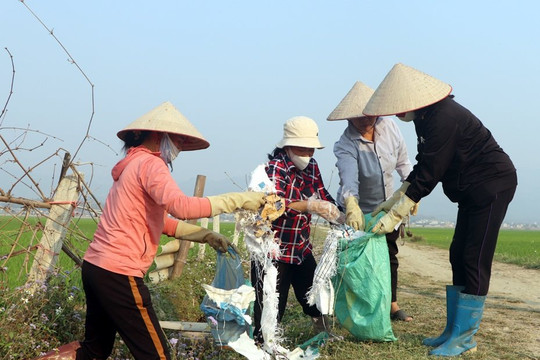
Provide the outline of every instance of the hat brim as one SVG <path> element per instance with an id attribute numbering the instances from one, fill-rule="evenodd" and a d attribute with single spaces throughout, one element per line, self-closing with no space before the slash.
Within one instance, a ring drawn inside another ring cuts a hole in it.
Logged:
<path id="1" fill-rule="evenodd" d="M 363 113 L 364 108 L 375 91 L 360 81 L 357 81 L 341 101 L 327 118 L 328 121 L 340 120 L 344 120 L 353 118 L 366 117 Z"/>
<path id="2" fill-rule="evenodd" d="M 127 132 L 134 131 L 152 131 L 173 134 L 180 136 L 183 140 L 182 147 L 181 151 L 190 151 L 206 149 L 210 146 L 209 142 L 204 139 L 199 138 L 192 136 L 180 133 L 168 131 L 155 130 L 145 129 L 138 129 L 134 128 L 132 129 L 123 129 L 117 133 L 117 137 L 124 141 Z"/>
<path id="3" fill-rule="evenodd" d="M 317 138 L 283 138 L 277 145 L 276 143 L 276 147 L 280 148 L 284 148 L 286 146 L 292 146 L 308 148 L 319 149 L 325 148 L 324 147 Z"/>
<path id="4" fill-rule="evenodd" d="M 451 86 L 433 77 L 411 67 L 398 63 L 390 71 L 375 91 L 362 113 L 368 116 L 386 116 L 399 114 L 417 110 L 434 104 L 445 98 L 453 91 Z"/>
<path id="5" fill-rule="evenodd" d="M 159 132 L 177 135 L 183 138 L 184 142 L 181 151 L 188 151 L 204 149 L 209 147 L 209 143 L 188 120 L 185 116 L 181 113 L 169 102 L 165 102 L 134 121 L 116 134 L 121 140 L 125 140 L 125 134 L 130 131 L 150 131 Z"/>

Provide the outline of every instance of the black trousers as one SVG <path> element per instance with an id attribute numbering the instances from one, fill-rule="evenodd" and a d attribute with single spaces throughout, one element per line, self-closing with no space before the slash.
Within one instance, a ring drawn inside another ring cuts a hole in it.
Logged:
<path id="1" fill-rule="evenodd" d="M 81 343 L 81 347 L 77 353 L 77 359 L 106 359 L 112 352 L 116 334 L 118 332 L 126 344 L 135 359 L 170 359 L 168 342 L 162 330 L 152 305 L 149 291 L 142 278 L 117 274 L 106 270 L 84 261 L 82 268 L 82 277 L 86 300 L 87 308 L 85 330 L 85 339 Z"/>
<path id="2" fill-rule="evenodd" d="M 509 204 L 513 198 L 515 191 L 515 187 L 512 188 L 498 193 L 493 199 L 485 204 L 478 201 L 481 205 L 459 203 L 456 226 L 453 239 L 450 248 L 450 261 L 452 268 L 454 285 L 465 287 L 464 293 L 480 296 L 488 294 L 492 264 L 499 231 L 506 213 Z"/>
<path id="3" fill-rule="evenodd" d="M 274 262 L 278 272 L 277 279 L 277 291 L 279 295 L 278 316 L 278 322 L 281 322 L 286 308 L 289 290 L 292 284 L 296 299 L 302 307 L 304 314 L 313 317 L 320 317 L 322 315 L 315 305 L 310 306 L 307 302 L 306 295 L 313 283 L 314 273 L 317 265 L 313 255 L 309 254 L 300 265 L 278 262 Z M 254 339 L 259 342 L 263 342 L 262 335 L 260 331 L 261 325 L 261 318 L 263 307 L 263 285 L 264 275 L 262 269 L 262 265 L 255 261 L 251 261 L 251 280 L 256 292 L 256 299 L 254 305 Z"/>
<path id="4" fill-rule="evenodd" d="M 398 248 L 397 241 L 400 233 L 399 229 L 387 234 L 386 235 L 386 241 L 388 246 L 390 263 L 391 279 L 391 301 L 396 303 L 397 299 L 397 292 L 398 274 L 398 270 L 399 264 L 397 256 L 398 252 Z"/>

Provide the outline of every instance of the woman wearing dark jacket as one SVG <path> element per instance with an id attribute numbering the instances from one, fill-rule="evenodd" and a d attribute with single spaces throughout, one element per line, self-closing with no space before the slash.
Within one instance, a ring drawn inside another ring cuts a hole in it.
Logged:
<path id="1" fill-rule="evenodd" d="M 404 184 L 391 198 L 380 205 L 374 212 L 384 211 L 388 212 L 373 228 L 373 232 L 388 233 L 401 220 L 419 200 L 430 194 L 440 181 L 447 197 L 458 204 L 457 222 L 450 250 L 450 259 L 453 277 L 453 286 L 447 286 L 447 322 L 445 330 L 439 337 L 423 339 L 424 344 L 435 348 L 430 351 L 431 355 L 454 356 L 477 348 L 473 337 L 479 326 L 490 281 L 491 267 L 499 231 L 508 207 L 514 195 L 517 184 L 516 170 L 508 155 L 503 151 L 487 128 L 468 110 L 452 99 L 451 86 L 417 70 L 402 64 L 396 64 L 381 83 L 364 109 L 364 114 L 372 116 L 397 115 L 401 120 L 414 122 L 418 143 L 417 161 Z"/>

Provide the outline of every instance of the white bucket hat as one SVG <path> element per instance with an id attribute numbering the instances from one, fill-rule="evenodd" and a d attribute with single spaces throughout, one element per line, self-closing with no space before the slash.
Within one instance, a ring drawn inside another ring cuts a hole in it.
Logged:
<path id="1" fill-rule="evenodd" d="M 443 99 L 451 93 L 452 87 L 445 83 L 413 68 L 400 63 L 397 63 L 386 76 L 377 88 L 365 107 L 363 113 L 368 116 L 378 116 L 393 115 L 413 111 L 433 104 Z"/>
<path id="2" fill-rule="evenodd" d="M 204 149 L 209 147 L 209 143 L 187 119 L 187 118 L 176 109 L 173 104 L 167 101 L 137 119 L 116 134 L 120 139 L 124 140 L 126 133 L 130 131 L 143 130 L 161 132 L 178 135 L 182 136 L 184 141 L 181 150 L 186 151 Z"/>
<path id="3" fill-rule="evenodd" d="M 318 138 L 318 127 L 314 120 L 308 117 L 302 116 L 297 116 L 289 119 L 283 126 L 283 138 L 275 147 L 281 148 L 288 146 L 292 146 L 322 149 L 323 147 Z"/>
<path id="4" fill-rule="evenodd" d="M 357 81 L 346 95 L 328 117 L 327 121 L 341 120 L 354 118 L 365 117 L 363 113 L 364 108 L 374 92 L 375 91 L 361 82 Z"/>

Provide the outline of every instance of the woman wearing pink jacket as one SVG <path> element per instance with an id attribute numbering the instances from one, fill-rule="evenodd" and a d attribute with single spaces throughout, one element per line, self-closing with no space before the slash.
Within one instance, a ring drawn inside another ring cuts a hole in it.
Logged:
<path id="1" fill-rule="evenodd" d="M 175 183 L 168 168 L 179 152 L 206 148 L 210 145 L 185 117 L 171 103 L 166 102 L 141 117 L 119 132 L 117 136 L 124 141 L 125 157 L 112 168 L 113 184 L 107 197 L 105 206 L 92 242 L 85 253 L 82 269 L 82 279 L 86 296 L 87 308 L 84 340 L 60 347 L 59 352 L 77 359 L 106 359 L 112 352 L 116 334 L 120 334 L 135 359 L 170 359 L 167 340 L 163 333 L 153 307 L 149 291 L 143 280 L 144 275 L 152 263 L 162 234 L 170 236 L 208 244 L 218 251 L 226 252 L 230 243 L 224 236 L 180 220 L 204 218 L 242 208 L 256 211 L 264 202 L 264 193 L 231 193 L 203 198 L 186 196 Z"/>

